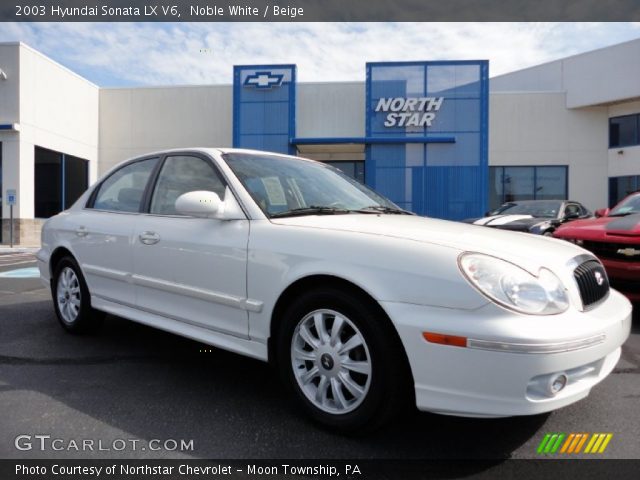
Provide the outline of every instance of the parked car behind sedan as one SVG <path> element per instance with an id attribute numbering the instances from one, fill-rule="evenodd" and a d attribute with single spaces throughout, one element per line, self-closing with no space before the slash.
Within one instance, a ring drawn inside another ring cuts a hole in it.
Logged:
<path id="1" fill-rule="evenodd" d="M 561 224 L 578 219 L 588 218 L 592 216 L 591 212 L 578 202 L 565 200 L 529 200 L 508 202 L 496 209 L 487 213 L 483 218 L 475 218 L 464 220 L 468 223 L 507 230 L 525 232 L 550 236 Z"/>
<path id="2" fill-rule="evenodd" d="M 44 223 L 41 248 L 37 256 L 42 281 L 51 288 L 54 309 L 61 325 L 71 333 L 95 329 L 106 312 L 274 364 L 283 381 L 303 410 L 319 423 L 343 431 L 361 430 L 381 425 L 411 403 L 423 410 L 459 416 L 486 417 L 538 414 L 580 401 L 614 369 L 630 329 L 631 307 L 626 298 L 609 288 L 604 269 L 596 257 L 570 243 L 415 216 L 329 165 L 289 156 L 235 149 L 188 149 L 158 152 L 129 160 L 111 170 L 70 208 Z"/>
<path id="3" fill-rule="evenodd" d="M 604 265 L 613 287 L 621 291 L 630 299 L 635 302 L 640 301 L 640 191 L 627 196 L 612 209 L 602 209 L 597 211 L 598 218 L 578 221 L 562 226 L 555 232 L 554 236 L 576 244 L 596 255 Z"/>

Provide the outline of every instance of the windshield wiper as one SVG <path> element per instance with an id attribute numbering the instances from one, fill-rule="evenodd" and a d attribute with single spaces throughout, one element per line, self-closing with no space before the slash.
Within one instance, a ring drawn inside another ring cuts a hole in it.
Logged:
<path id="1" fill-rule="evenodd" d="M 396 214 L 411 215 L 415 215 L 414 213 L 406 210 L 394 207 L 385 206 L 381 205 L 373 205 L 371 206 L 367 206 L 360 209 L 354 210 L 354 212 L 363 213 L 381 213 Z"/>
<path id="2" fill-rule="evenodd" d="M 630 211 L 626 212 L 624 212 L 613 214 L 606 215 L 609 217 L 621 217 L 630 215 L 640 213 L 640 212 Z"/>
<path id="3" fill-rule="evenodd" d="M 380 205 L 367 206 L 359 209 L 350 209 L 328 206 L 322 206 L 310 205 L 312 206 L 297 208 L 271 214 L 270 218 L 311 215 L 329 215 L 340 214 L 357 213 L 377 214 L 379 213 L 392 214 L 415 215 L 412 212 L 398 208 L 391 207 Z"/>
<path id="4" fill-rule="evenodd" d="M 287 217 L 292 216 L 317 215 L 323 215 L 346 214 L 351 212 L 350 210 L 342 208 L 327 206 L 316 206 L 312 205 L 307 207 L 297 208 L 281 212 L 270 214 L 271 218 Z"/>

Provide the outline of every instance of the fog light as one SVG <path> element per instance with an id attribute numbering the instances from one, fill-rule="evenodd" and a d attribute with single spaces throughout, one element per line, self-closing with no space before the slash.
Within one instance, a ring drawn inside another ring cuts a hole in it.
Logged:
<path id="1" fill-rule="evenodd" d="M 568 378 L 566 374 L 562 373 L 551 377 L 548 383 L 547 388 L 548 393 L 552 396 L 556 395 L 565 388 L 568 382 Z"/>

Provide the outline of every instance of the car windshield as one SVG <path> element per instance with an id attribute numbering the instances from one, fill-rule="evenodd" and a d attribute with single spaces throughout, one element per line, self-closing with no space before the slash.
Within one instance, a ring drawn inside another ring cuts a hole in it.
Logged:
<path id="1" fill-rule="evenodd" d="M 488 216 L 499 215 L 529 215 L 533 217 L 546 218 L 557 218 L 560 210 L 562 202 L 558 201 L 538 201 L 534 202 L 512 203 L 504 204 L 496 210 L 490 212 Z"/>
<path id="2" fill-rule="evenodd" d="M 270 217 L 279 217 L 300 215 L 354 213 L 407 213 L 388 200 L 367 187 L 352 179 L 333 167 L 317 162 L 275 155 L 247 153 L 228 153 L 223 156 L 226 162 L 260 207 Z"/>
<path id="3" fill-rule="evenodd" d="M 627 198 L 618 204 L 609 214 L 609 216 L 623 216 L 638 213 L 640 213 L 640 194 L 634 195 Z"/>

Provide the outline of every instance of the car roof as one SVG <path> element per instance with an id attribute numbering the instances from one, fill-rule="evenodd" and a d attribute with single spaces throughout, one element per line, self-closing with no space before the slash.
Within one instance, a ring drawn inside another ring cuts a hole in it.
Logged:
<path id="1" fill-rule="evenodd" d="M 267 155 L 284 157 L 315 162 L 314 160 L 287 154 L 276 152 L 242 148 L 222 147 L 184 147 L 182 148 L 178 148 L 159 150 L 145 153 L 141 155 L 137 155 L 126 160 L 127 161 L 145 157 L 173 153 L 192 152 L 196 153 L 198 152 L 210 154 L 217 153 L 223 154 L 232 153 L 238 153 L 260 155 Z"/>
<path id="2" fill-rule="evenodd" d="M 210 153 L 214 152 L 221 153 L 242 153 L 265 154 L 265 153 L 277 155 L 282 155 L 281 153 L 261 151 L 260 150 L 239 148 L 223 147 L 179 147 L 177 148 L 165 149 L 147 152 L 142 155 L 142 156 L 155 155 L 178 152 L 201 152 Z M 137 154 L 136 158 L 141 156 Z"/>
<path id="3" fill-rule="evenodd" d="M 579 202 L 570 200 L 554 199 L 547 199 L 543 200 L 520 200 L 522 201 L 517 200 L 504 202 L 502 205 L 506 205 L 510 204 L 514 205 L 525 204 L 533 204 L 545 202 L 551 202 L 574 203 L 581 203 Z"/>

